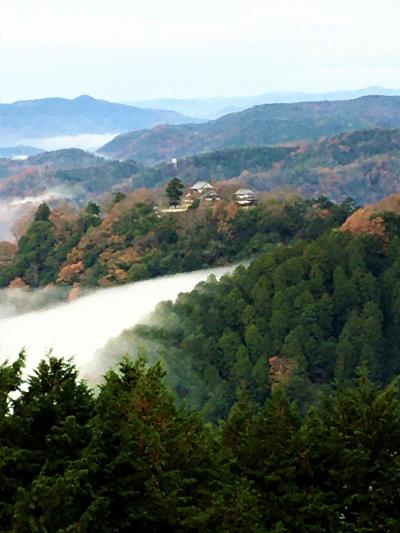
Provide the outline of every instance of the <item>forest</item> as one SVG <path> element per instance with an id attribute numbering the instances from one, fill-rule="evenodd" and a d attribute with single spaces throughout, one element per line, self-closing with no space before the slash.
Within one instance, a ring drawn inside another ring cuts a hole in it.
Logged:
<path id="1" fill-rule="evenodd" d="M 106 286 L 214 266 L 219 266 L 248 258 L 280 242 L 287 242 L 296 237 L 306 239 L 313 238 L 327 229 L 341 225 L 357 206 L 349 199 L 340 204 L 336 204 L 323 197 L 315 200 L 307 200 L 299 197 L 269 198 L 250 210 L 241 209 L 234 203 L 228 200 L 209 207 L 190 209 L 185 213 L 158 215 L 149 191 L 140 191 L 127 198 L 123 193 L 116 193 L 108 210 L 102 215 L 99 206 L 91 200 L 79 213 L 51 211 L 46 203 L 38 207 L 31 224 L 19 239 L 17 252 L 8 265 L 0 268 L 0 287 L 8 286 L 16 278 L 25 286 L 38 287 L 54 283 L 68 285 L 78 282 L 86 286 Z"/>
<path id="2" fill-rule="evenodd" d="M 262 405 L 275 385 L 284 385 L 289 398 L 296 401 L 300 409 L 306 410 L 322 390 L 328 389 L 336 383 L 345 386 L 354 382 L 359 366 L 367 367 L 371 380 L 379 386 L 386 385 L 400 373 L 400 343 L 398 317 L 400 298 L 400 266 L 399 262 L 400 230 L 399 215 L 391 214 L 386 217 L 387 232 L 392 235 L 388 243 L 379 235 L 353 235 L 346 231 L 330 231 L 309 242 L 297 240 L 260 255 L 247 267 L 239 266 L 233 274 L 224 276 L 219 282 L 212 278 L 201 284 L 191 293 L 180 295 L 175 303 L 167 302 L 159 305 L 149 323 L 124 332 L 119 339 L 112 340 L 105 349 L 103 357 L 117 358 L 121 349 L 134 356 L 142 345 L 153 362 L 160 358 L 167 373 L 166 381 L 178 400 L 213 423 L 226 416 L 238 397 L 238 388 L 242 387 L 255 403 Z"/>
<path id="3" fill-rule="evenodd" d="M 224 420 L 212 426 L 183 406 L 177 406 L 163 381 L 164 372 L 159 364 L 149 366 L 141 356 L 135 363 L 123 358 L 117 367 L 106 374 L 99 390 L 95 391 L 82 381 L 72 363 L 49 354 L 29 377 L 23 377 L 24 353 L 16 362 L 0 366 L 0 527 L 2 531 L 19 533 L 44 532 L 101 531 L 107 533 L 137 530 L 153 532 L 198 531 L 244 532 L 357 532 L 396 531 L 400 518 L 400 496 L 399 489 L 400 405 L 398 380 L 379 390 L 369 379 L 365 368 L 360 369 L 355 384 L 344 387 L 338 384 L 329 391 L 322 391 L 311 408 L 303 414 L 279 386 L 262 405 L 255 404 L 241 386 L 237 400 Z"/>
<path id="4" fill-rule="evenodd" d="M 342 222 L 359 214 L 352 200 L 337 205 L 322 197 L 312 201 L 292 197 L 235 213 L 227 227 L 239 238 L 240 248 L 226 248 L 237 259 L 253 251 L 254 259 L 217 281 L 211 277 L 190 293 L 180 295 L 175 303 L 162 303 L 148 322 L 112 341 L 98 357 L 108 356 L 110 369 L 96 388 L 80 378 L 74 363 L 49 352 L 31 374 L 25 370 L 25 352 L 15 361 L 0 365 L 0 530 L 19 533 L 88 531 L 125 532 L 137 529 L 153 532 L 177 531 L 266 532 L 395 532 L 400 519 L 399 477 L 400 417 L 399 373 L 400 367 L 399 307 L 400 303 L 400 215 L 378 205 L 374 214 L 369 212 L 370 224 L 378 223 L 379 233 L 346 231 Z M 21 271 L 38 285 L 55 278 L 61 259 L 76 244 L 65 241 L 57 257 L 58 220 L 46 204 L 41 204 L 27 233 L 21 238 L 13 268 L 34 264 L 36 268 Z M 124 235 L 133 243 L 147 232 L 150 224 L 171 224 L 171 218 L 155 218 L 153 207 L 140 202 L 126 210 L 120 207 L 126 198 L 115 196 L 113 208 L 120 214 L 107 223 L 114 235 Z M 74 220 L 84 232 L 96 231 L 104 224 L 99 207 L 92 201 Z M 212 235 L 208 220 L 217 214 L 192 210 L 202 223 L 206 233 L 191 242 L 206 250 Z M 71 232 L 68 237 L 77 241 L 82 236 Z M 396 204 L 394 197 L 384 205 Z"/>
<path id="5" fill-rule="evenodd" d="M 301 102 L 290 104 L 266 104 L 252 107 L 239 112 L 226 114 L 218 119 L 199 124 L 163 125 L 144 131 L 125 133 L 119 135 L 103 146 L 99 151 L 101 155 L 118 159 L 133 159 L 150 166 L 174 157 L 179 158 L 229 148 L 245 148 L 293 143 L 297 144 L 300 140 L 312 141 L 346 132 L 376 128 L 398 128 L 400 124 L 400 98 L 396 96 L 388 97 L 372 95 L 345 101 Z"/>
<path id="6" fill-rule="evenodd" d="M 21 160 L 0 158 L 0 197 L 7 199 L 38 194 L 51 190 L 60 191 L 79 205 L 91 200 L 100 201 L 101 196 L 112 191 L 128 192 L 142 187 L 154 190 L 165 187 L 170 179 L 176 177 L 189 187 L 199 180 L 210 181 L 215 184 L 232 180 L 237 185 L 253 188 L 258 191 L 280 191 L 284 190 L 310 198 L 324 195 L 339 203 L 350 196 L 362 204 L 375 202 L 387 195 L 398 191 L 400 160 L 400 130 L 385 127 L 353 131 L 311 142 L 300 139 L 280 146 L 259 145 L 250 147 L 225 148 L 160 162 L 150 168 L 130 158 L 124 161 L 104 159 L 79 149 L 68 149 L 46 152 Z"/>

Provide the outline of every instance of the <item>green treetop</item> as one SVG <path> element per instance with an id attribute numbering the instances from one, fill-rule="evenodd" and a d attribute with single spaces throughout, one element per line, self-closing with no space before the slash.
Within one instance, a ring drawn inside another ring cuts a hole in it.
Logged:
<path id="1" fill-rule="evenodd" d="M 173 178 L 168 184 L 166 190 L 166 194 L 168 198 L 169 204 L 171 206 L 177 206 L 180 202 L 180 200 L 183 194 L 183 190 L 184 186 L 182 182 L 179 178 Z"/>

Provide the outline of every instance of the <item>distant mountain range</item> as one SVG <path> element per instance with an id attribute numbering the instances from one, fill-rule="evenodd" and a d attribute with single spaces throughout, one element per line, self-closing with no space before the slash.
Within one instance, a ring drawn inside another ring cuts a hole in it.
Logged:
<path id="1" fill-rule="evenodd" d="M 224 181 L 252 188 L 258 191 L 288 191 L 314 198 L 322 194 L 339 201 L 350 196 L 360 203 L 374 202 L 393 192 L 400 192 L 400 129 L 375 128 L 355 131 L 324 139 L 308 145 L 226 149 L 180 159 L 176 164 L 165 162 L 151 168 L 144 167 L 132 160 L 122 161 L 105 160 L 83 151 L 75 149 L 48 152 L 20 161 L 0 159 L 0 198 L 21 197 L 43 194 L 47 191 L 62 190 L 77 201 L 82 202 L 94 196 L 114 190 L 129 191 L 142 188 L 163 188 L 172 177 L 179 177 L 187 187 L 199 180 Z"/>
<path id="2" fill-rule="evenodd" d="M 400 89 L 389 89 L 377 86 L 368 87 L 356 90 L 335 91 L 322 93 L 311 93 L 290 91 L 282 92 L 272 92 L 254 96 L 234 97 L 199 98 L 187 99 L 157 99 L 126 102 L 125 103 L 137 106 L 143 108 L 152 108 L 173 110 L 180 113 L 194 117 L 208 119 L 214 119 L 229 113 L 239 111 L 256 105 L 278 103 L 290 103 L 310 101 L 341 100 L 345 100 L 370 95 L 400 96 Z"/>
<path id="3" fill-rule="evenodd" d="M 35 137 L 47 137 L 65 135 L 76 135 L 86 133 L 116 133 L 139 130 L 152 127 L 158 124 L 179 124 L 193 122 L 192 119 L 174 111 L 151 109 L 146 109 L 95 99 L 89 96 L 81 96 L 74 99 L 54 98 L 20 101 L 8 104 L 0 104 L 0 134 L 2 143 L 12 144 L 22 139 L 27 139 Z"/>
<path id="4" fill-rule="evenodd" d="M 238 148 L 197 155 L 179 160 L 177 164 L 163 163 L 151 168 L 142 169 L 126 181 L 127 190 L 142 187 L 164 187 L 172 177 L 178 177 L 188 186 L 199 180 L 209 180 L 213 182 L 234 180 L 244 186 L 259 191 L 287 191 L 298 193 L 309 198 L 324 195 L 341 202 L 347 197 L 352 197 L 359 203 L 363 204 L 377 201 L 389 194 L 400 191 L 400 129 L 386 129 L 376 128 L 345 133 L 313 143 L 306 147 L 278 147 Z"/>
<path id="5" fill-rule="evenodd" d="M 4 147 L 0 147 L 0 157 L 7 158 L 11 158 L 26 157 L 38 154 L 42 152 L 42 150 L 38 148 L 30 146 L 18 145 L 19 146 Z"/>
<path id="6" fill-rule="evenodd" d="M 148 165 L 153 165 L 164 160 L 229 148 L 261 146 L 265 145 L 288 144 L 302 140 L 311 141 L 349 131 L 378 127 L 385 128 L 400 128 L 400 96 L 365 96 L 353 100 L 312 102 L 289 104 L 264 104 L 236 113 L 229 114 L 218 119 L 201 124 L 169 125 L 158 126 L 153 129 L 127 133 L 118 136 L 98 150 L 99 154 L 116 159 L 133 159 Z"/>

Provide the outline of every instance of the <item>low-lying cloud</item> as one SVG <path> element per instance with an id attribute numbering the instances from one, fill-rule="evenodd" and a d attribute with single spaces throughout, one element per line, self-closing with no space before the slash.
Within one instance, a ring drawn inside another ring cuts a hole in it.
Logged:
<path id="1" fill-rule="evenodd" d="M 106 345 L 109 340 L 120 335 L 122 331 L 142 322 L 158 303 L 165 300 L 174 300 L 180 293 L 192 290 L 198 283 L 207 279 L 212 273 L 218 278 L 224 274 L 233 270 L 231 266 L 169 276 L 131 284 L 121 287 L 98 290 L 73 302 L 0 320 L 0 363 L 6 359 L 13 361 L 23 347 L 27 351 L 27 372 L 31 372 L 42 358 L 51 350 L 58 356 L 71 357 L 84 376 L 93 382 L 111 365 L 112 361 L 108 362 L 101 358 L 96 359 L 96 352 Z"/>
<path id="2" fill-rule="evenodd" d="M 15 224 L 25 216 L 34 211 L 40 203 L 67 197 L 65 193 L 57 190 L 53 190 L 36 196 L 29 196 L 5 200 L 0 200 L 0 241 L 9 241 L 13 242 L 17 239 L 14 231 Z"/>

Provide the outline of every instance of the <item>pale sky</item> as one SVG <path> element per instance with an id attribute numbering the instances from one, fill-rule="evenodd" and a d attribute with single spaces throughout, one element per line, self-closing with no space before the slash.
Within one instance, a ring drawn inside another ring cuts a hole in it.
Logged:
<path id="1" fill-rule="evenodd" d="M 59 96 L 72 98 L 81 94 L 117 101 L 167 97 L 193 97 L 250 95 L 273 91 L 293 90 L 315 92 L 358 88 L 374 85 L 400 89 L 400 0 L 177 0 L 144 1 L 134 0 L 0 0 L 0 101 L 6 102 L 25 99 Z"/>

